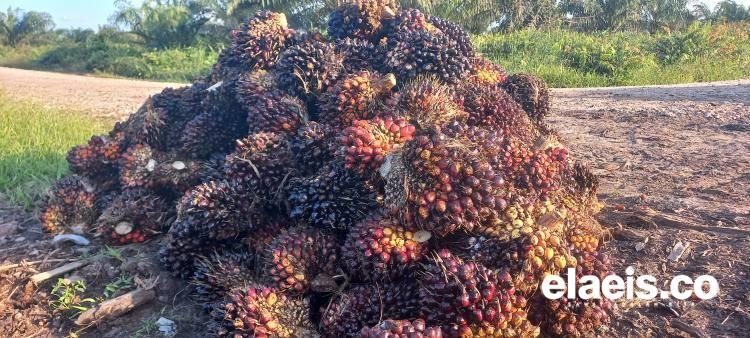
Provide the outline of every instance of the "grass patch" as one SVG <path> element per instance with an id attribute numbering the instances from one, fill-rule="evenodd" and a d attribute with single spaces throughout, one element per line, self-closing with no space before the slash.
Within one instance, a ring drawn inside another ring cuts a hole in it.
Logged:
<path id="1" fill-rule="evenodd" d="M 492 34 L 473 37 L 477 47 L 485 56 L 502 65 L 511 73 L 522 72 L 534 73 L 543 77 L 554 87 L 583 87 L 670 84 L 738 79 L 750 77 L 750 24 L 696 24 L 683 31 L 657 34 L 629 32 L 604 32 L 586 33 L 564 30 L 524 30 L 506 34 Z"/>
<path id="2" fill-rule="evenodd" d="M 0 156 L 0 198 L 14 204 L 31 207 L 38 203 L 40 194 L 46 190 L 52 181 L 69 173 L 66 157 L 67 152 L 72 146 L 83 143 L 93 135 L 105 132 L 109 125 L 104 121 L 92 121 L 85 113 L 67 110 L 45 108 L 39 104 L 15 99 L 0 92 Z"/>

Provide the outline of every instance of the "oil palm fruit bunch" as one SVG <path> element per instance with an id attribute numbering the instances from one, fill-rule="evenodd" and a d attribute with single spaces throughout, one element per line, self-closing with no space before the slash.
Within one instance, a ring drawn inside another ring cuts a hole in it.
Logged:
<path id="1" fill-rule="evenodd" d="M 438 327 L 427 326 L 426 322 L 422 319 L 416 319 L 412 321 L 408 320 L 393 320 L 389 319 L 383 321 L 375 326 L 362 329 L 359 334 L 361 338 L 443 338 L 442 330 Z"/>
<path id="2" fill-rule="evenodd" d="M 521 73 L 511 75 L 502 84 L 502 88 L 507 92 L 520 104 L 531 119 L 537 122 L 541 122 L 549 113 L 551 106 L 551 96 L 549 88 L 546 82 L 540 78 L 530 74 Z"/>
<path id="3" fill-rule="evenodd" d="M 279 194 L 283 189 L 282 185 L 287 178 L 295 172 L 292 163 L 292 159 L 287 138 L 282 134 L 270 132 L 264 133 L 252 134 L 242 139 L 236 140 L 236 150 L 228 155 L 225 162 L 225 174 L 229 179 L 242 185 L 251 194 L 261 199 L 271 201 L 276 200 Z"/>
<path id="4" fill-rule="evenodd" d="M 590 336 L 608 321 L 611 304 L 578 299 L 561 302 L 538 298 L 541 279 L 575 266 L 576 276 L 609 274 L 610 266 L 605 254 L 603 230 L 594 217 L 599 210 L 596 176 L 570 153 L 557 132 L 543 120 L 549 112 L 549 90 L 542 80 L 525 74 L 506 75 L 502 67 L 477 54 L 468 36 L 457 24 L 411 9 L 401 9 L 393 0 L 347 0 L 330 16 L 328 34 L 290 29 L 283 14 L 261 11 L 232 33 L 230 46 L 222 52 L 211 74 L 189 86 L 161 91 L 109 132 L 71 150 L 67 159 L 75 175 L 55 183 L 39 217 L 47 232 L 100 230 L 94 239 L 122 245 L 144 241 L 143 248 L 161 243 L 159 254 L 165 269 L 192 283 L 200 301 L 212 312 L 211 334 L 220 336 L 433 337 Z"/>
<path id="5" fill-rule="evenodd" d="M 44 231 L 50 233 L 59 233 L 69 229 L 79 232 L 87 230 L 92 225 L 98 214 L 95 205 L 96 196 L 93 188 L 87 180 L 79 176 L 67 176 L 55 182 L 47 193 L 46 199 L 40 211 L 40 220 Z"/>
<path id="6" fill-rule="evenodd" d="M 477 337 L 538 336 L 539 328 L 529 323 L 526 315 L 527 299 L 513 284 L 511 275 L 507 271 L 490 269 L 477 262 L 465 262 L 446 249 L 442 249 L 436 253 L 426 269 L 424 277 L 420 281 L 420 299 L 423 318 L 428 322 L 442 327 L 447 336 Z"/>
<path id="7" fill-rule="evenodd" d="M 240 246 L 213 252 L 196 259 L 196 264 L 195 271 L 190 281 L 192 285 L 196 287 L 196 298 L 202 302 L 205 306 L 211 306 L 224 299 L 228 292 L 234 289 L 245 286 L 246 282 L 256 277 L 256 254 Z"/>
<path id="8" fill-rule="evenodd" d="M 352 125 L 344 130 L 340 140 L 341 145 L 338 153 L 343 157 L 346 169 L 352 169 L 362 174 L 369 172 L 376 172 L 384 162 L 387 155 L 412 139 L 415 128 L 402 118 L 388 115 L 382 117 L 376 117 L 370 120 L 354 120 Z"/>
<path id="9" fill-rule="evenodd" d="M 318 229 L 306 227 L 297 227 L 289 230 L 282 230 L 281 234 L 274 238 L 268 246 L 263 259 L 264 271 L 269 280 L 271 285 L 284 292 L 301 294 L 307 291 L 316 278 L 332 278 L 336 273 L 337 260 L 339 246 L 335 237 L 323 233 Z"/>
<path id="10" fill-rule="evenodd" d="M 400 224 L 397 220 L 382 214 L 373 216 L 360 222 L 350 230 L 342 247 L 341 256 L 342 264 L 349 272 L 351 276 L 355 276 L 368 281 L 396 280 L 402 278 L 406 275 L 412 275 L 417 270 L 416 266 L 423 258 L 427 251 L 427 242 L 429 235 L 415 227 Z"/>
<path id="11" fill-rule="evenodd" d="M 353 287 L 347 292 L 335 296 L 333 300 L 322 310 L 321 329 L 323 337 L 355 337 L 362 328 L 376 325 L 383 318 L 405 319 L 417 317 L 419 310 L 419 288 L 412 280 L 402 282 L 388 282 L 358 285 Z"/>
<path id="12" fill-rule="evenodd" d="M 363 219 L 378 207 L 378 196 L 374 188 L 359 175 L 345 168 L 343 164 L 334 162 L 329 166 L 324 167 L 315 175 L 290 179 L 286 194 L 287 194 L 291 218 L 319 228 L 344 230 Z"/>
<path id="13" fill-rule="evenodd" d="M 214 324 L 210 331 L 215 337 L 310 337 L 316 335 L 316 330 L 310 319 L 310 312 L 308 300 L 286 295 L 274 288 L 252 283 L 247 286 L 235 288 L 229 292 L 225 300 L 214 309 L 211 314 L 214 319 Z"/>
<path id="14" fill-rule="evenodd" d="M 336 39 L 353 38 L 373 39 L 379 32 L 383 24 L 383 20 L 393 18 L 398 10 L 399 6 L 397 1 L 389 0 L 347 0 L 329 15 L 328 24 L 328 34 Z"/>
<path id="15" fill-rule="evenodd" d="M 396 78 L 391 74 L 382 75 L 365 70 L 344 77 L 328 90 L 320 99 L 321 112 L 319 115 L 319 119 L 335 127 L 346 128 L 355 120 L 372 118 L 376 112 L 374 105 L 383 97 L 389 95 L 391 90 L 396 84 Z"/>
<path id="16" fill-rule="evenodd" d="M 174 210 L 168 200 L 153 194 L 146 188 L 127 188 L 117 195 L 96 221 L 99 232 L 109 238 L 111 242 L 119 245 L 142 242 L 168 228 L 174 219 Z"/>
<path id="17" fill-rule="evenodd" d="M 505 82 L 507 75 L 504 69 L 500 66 L 482 57 L 477 57 L 471 60 L 471 69 L 468 81 L 471 83 L 479 85 L 499 85 Z"/>
<path id="18" fill-rule="evenodd" d="M 276 13 L 268 11 L 258 11 L 255 15 L 244 23 L 237 29 L 232 32 L 232 41 L 229 47 L 220 56 L 218 61 L 213 70 L 214 76 L 219 80 L 234 72 L 267 69 L 275 65 L 283 51 L 293 42 L 295 32 L 288 28 L 286 16 L 282 13 Z"/>

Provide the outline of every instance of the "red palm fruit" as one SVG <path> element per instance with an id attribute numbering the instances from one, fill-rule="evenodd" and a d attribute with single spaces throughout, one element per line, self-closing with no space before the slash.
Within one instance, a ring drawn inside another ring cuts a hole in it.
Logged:
<path id="1" fill-rule="evenodd" d="M 369 218 L 359 223 L 350 230 L 342 247 L 341 260 L 343 264 L 352 275 L 361 277 L 366 280 L 394 280 L 414 272 L 418 263 L 426 253 L 426 244 L 423 239 L 415 235 L 420 229 L 399 222 L 386 216 L 378 215 Z"/>
<path id="2" fill-rule="evenodd" d="M 210 327 L 211 334 L 218 337 L 256 337 L 260 338 L 279 337 L 285 338 L 298 337 L 311 337 L 317 334 L 315 327 L 311 322 L 308 300 L 288 296 L 276 289 L 256 284 L 234 289 L 229 292 L 225 300 L 215 307 L 211 314 L 213 321 Z"/>
<path id="3" fill-rule="evenodd" d="M 442 330 L 438 327 L 428 326 L 425 321 L 421 319 L 409 320 L 395 320 L 387 319 L 372 327 L 363 328 L 358 335 L 363 338 L 380 338 L 384 337 L 391 338 L 443 338 Z"/>
<path id="4" fill-rule="evenodd" d="M 44 203 L 40 211 L 40 220 L 44 231 L 50 233 L 58 233 L 63 232 L 68 229 L 74 229 L 78 231 L 86 231 L 92 225 L 98 214 L 95 204 L 96 198 L 93 187 L 84 179 L 76 175 L 65 177 L 55 182 L 48 192 Z"/>
<path id="5" fill-rule="evenodd" d="M 128 149 L 118 160 L 120 169 L 120 184 L 124 187 L 148 187 L 152 185 L 152 177 L 158 163 L 156 159 L 156 154 L 149 145 L 143 144 L 136 144 Z"/>
<path id="6" fill-rule="evenodd" d="M 395 77 L 391 74 L 382 75 L 367 70 L 363 70 L 349 75 L 336 82 L 320 99 L 320 107 L 319 120 L 330 125 L 335 128 L 344 128 L 350 126 L 354 120 L 369 119 L 375 116 L 374 105 L 378 99 L 389 95 L 396 82 Z"/>
<path id="7" fill-rule="evenodd" d="M 492 270 L 479 263 L 464 261 L 450 253 L 446 248 L 437 252 L 432 261 L 426 268 L 425 274 L 420 281 L 421 316 L 432 325 L 440 325 L 447 336 L 503 337 L 508 336 L 536 336 L 539 332 L 538 328 L 530 324 L 526 317 L 526 298 L 514 287 L 510 274 L 506 271 Z"/>
<path id="8" fill-rule="evenodd" d="M 302 294 L 310 288 L 311 282 L 318 277 L 329 278 L 335 275 L 338 252 L 338 244 L 335 238 L 325 234 L 317 229 L 306 227 L 298 227 L 283 231 L 269 245 L 263 257 L 264 273 L 279 290 L 297 294 Z"/>
<path id="9" fill-rule="evenodd" d="M 341 145 L 338 154 L 343 157 L 346 168 L 355 170 L 361 174 L 377 171 L 384 162 L 387 155 L 408 141 L 412 139 L 415 128 L 400 117 L 384 116 L 386 117 L 376 117 L 371 120 L 354 120 L 352 126 L 345 129 L 339 141 Z"/>
<path id="10" fill-rule="evenodd" d="M 117 160 L 122 152 L 125 142 L 123 132 L 118 132 L 111 136 L 93 136 L 87 144 L 74 147 L 67 153 L 67 160 L 71 170 L 78 175 L 89 177 L 98 181 L 108 179 L 112 176 L 116 176 L 116 168 Z"/>

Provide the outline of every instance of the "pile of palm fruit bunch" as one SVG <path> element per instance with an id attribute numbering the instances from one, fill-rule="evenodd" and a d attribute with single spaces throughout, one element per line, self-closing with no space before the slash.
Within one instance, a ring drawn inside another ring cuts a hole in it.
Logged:
<path id="1" fill-rule="evenodd" d="M 596 198 L 597 180 L 583 164 L 576 162 L 545 119 L 550 109 L 549 89 L 542 79 L 526 74 L 511 75 L 476 52 L 467 34 L 456 24 L 386 0 L 357 0 L 345 3 L 331 13 L 326 34 L 289 29 L 284 14 L 261 11 L 232 33 L 232 40 L 208 77 L 185 88 L 165 90 L 149 99 L 128 119 L 109 132 L 71 150 L 68 157 L 74 175 L 56 182 L 40 215 L 46 232 L 73 231 L 95 233 L 116 245 L 147 241 L 160 244 L 163 267 L 189 282 L 211 316 L 210 335 L 225 337 L 483 337 L 588 336 L 606 327 L 613 306 L 608 301 L 576 299 L 548 300 L 537 290 L 544 277 L 575 271 L 576 277 L 610 274 L 610 264 L 602 248 L 602 229 L 593 217 L 601 207 Z"/>

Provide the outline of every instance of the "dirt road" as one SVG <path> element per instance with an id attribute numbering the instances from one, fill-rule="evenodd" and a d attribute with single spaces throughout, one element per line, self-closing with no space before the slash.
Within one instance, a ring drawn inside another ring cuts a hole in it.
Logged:
<path id="1" fill-rule="evenodd" d="M 0 90 L 12 96 L 34 100 L 47 106 L 89 110 L 97 117 L 125 116 L 135 111 L 148 96 L 159 92 L 166 87 L 179 87 L 183 84 L 143 81 L 126 79 L 104 78 L 28 70 L 0 67 Z"/>
<path id="2" fill-rule="evenodd" d="M 615 264 L 615 272 L 623 276 L 625 266 L 635 266 L 637 275 L 651 274 L 659 278 L 658 287 L 677 274 L 692 276 L 711 274 L 719 280 L 721 291 L 719 297 L 706 301 L 622 301 L 607 336 L 743 336 L 750 325 L 750 263 L 746 260 L 750 253 L 750 80 L 704 84 L 644 87 L 555 90 L 554 110 L 549 120 L 570 148 L 573 155 L 589 164 L 601 180 L 599 195 L 606 206 L 599 219 L 613 234 L 608 248 Z M 122 118 L 136 109 L 147 96 L 172 84 L 67 75 L 0 68 L 0 84 L 10 95 L 92 110 L 93 115 Z M 689 246 L 687 250 L 675 263 L 666 259 L 677 241 Z M 23 253 L 9 250 L 0 254 L 0 262 Z"/>

